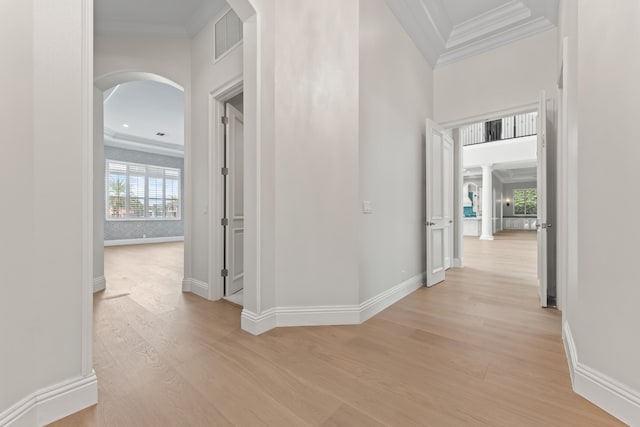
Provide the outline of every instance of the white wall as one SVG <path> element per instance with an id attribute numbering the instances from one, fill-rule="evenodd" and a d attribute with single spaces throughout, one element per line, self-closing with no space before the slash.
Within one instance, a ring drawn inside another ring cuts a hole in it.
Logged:
<path id="1" fill-rule="evenodd" d="M 578 8 L 578 213 L 578 297 L 569 303 L 576 309 L 570 320 L 579 360 L 591 368 L 603 373 L 632 390 L 640 397 L 640 341 L 638 337 L 640 321 L 640 289 L 637 271 L 639 232 L 627 221 L 608 221 L 603 227 L 603 219 L 611 216 L 609 201 L 623 201 L 628 212 L 636 212 L 640 207 L 640 200 L 629 196 L 629 189 L 640 180 L 640 172 L 636 160 L 640 154 L 640 146 L 632 142 L 637 139 L 638 103 L 640 96 L 640 58 L 629 46 L 637 47 L 640 39 L 640 2 L 626 1 L 605 3 L 591 0 L 580 1 Z M 640 401 L 635 418 L 633 425 L 640 425 Z M 601 32 L 606 27 L 606 35 Z"/>
<path id="2" fill-rule="evenodd" d="M 48 2 L 4 2 L 0 4 L 1 50 L 3 54 L 3 65 L 0 69 L 0 83 L 3 95 L 0 104 L 0 125 L 3 130 L 3 141 L 0 145 L 0 156 L 3 160 L 2 179 L 7 185 L 3 193 L 13 206 L 2 210 L 1 219 L 4 224 L 0 252 L 0 267 L 2 282 L 0 289 L 0 335 L 3 341 L 0 356 L 0 420 L 5 410 L 39 389 L 80 377 L 83 373 L 82 358 L 82 288 L 89 284 L 83 283 L 82 264 L 83 255 L 82 216 L 83 173 L 82 40 L 82 2 L 78 0 L 61 0 L 55 4 Z"/>
<path id="3" fill-rule="evenodd" d="M 38 346 L 34 336 L 38 321 L 34 316 L 35 308 L 31 304 L 35 284 L 34 271 L 32 267 L 34 200 L 32 196 L 34 185 L 33 94 L 34 61 L 33 54 L 33 2 L 1 2 L 0 7 L 0 24 L 4 37 L 0 37 L 0 50 L 3 54 L 3 65 L 0 69 L 0 85 L 3 95 L 0 104 L 0 125 L 3 130 L 3 141 L 0 145 L 0 158 L 9 159 L 0 170 L 2 181 L 6 183 L 20 183 L 15 185 L 6 185 L 5 198 L 20 209 L 0 209 L 0 218 L 3 224 L 11 224 L 3 228 L 3 243 L 0 247 L 0 269 L 3 284 L 0 288 L 0 335 L 3 341 L 0 357 L 0 375 L 3 385 L 0 389 L 0 413 L 39 387 L 38 375 L 31 369 L 35 364 L 35 351 Z"/>
<path id="4" fill-rule="evenodd" d="M 554 29 L 442 67 L 438 67 L 434 72 L 434 106 L 435 120 L 442 124 L 483 116 L 537 102 L 540 90 L 546 89 L 548 93 L 555 93 L 558 75 L 557 70 L 557 31 Z"/>
<path id="5" fill-rule="evenodd" d="M 190 39 L 183 37 L 151 35 L 117 34 L 108 34 L 98 33 L 95 37 L 95 44 L 94 75 L 99 78 L 114 72 L 129 71 L 152 73 L 162 76 L 179 84 L 188 92 L 190 79 Z"/>
<path id="6" fill-rule="evenodd" d="M 276 298 L 278 307 L 358 304 L 358 229 L 360 217 L 359 204 L 358 141 L 358 69 L 359 21 L 357 0 L 328 0 L 320 2 L 301 2 L 297 0 L 276 0 L 275 43 L 275 268 L 277 282 Z"/>
<path id="7" fill-rule="evenodd" d="M 364 301 L 396 285 L 425 271 L 424 223 L 425 209 L 425 153 L 424 149 L 425 119 L 433 117 L 433 71 L 406 33 L 383 0 L 360 1 L 360 199 L 371 201 L 373 205 L 373 215 L 360 215 L 360 302 Z"/>
<path id="8" fill-rule="evenodd" d="M 186 172 L 191 178 L 191 201 L 192 211 L 187 213 L 190 217 L 192 230 L 197 231 L 192 233 L 191 278 L 208 283 L 209 261 L 216 254 L 209 254 L 210 215 L 218 215 L 209 204 L 210 179 L 209 174 L 210 142 L 210 117 L 213 113 L 210 107 L 210 94 L 227 82 L 243 74 L 243 50 L 241 45 L 230 52 L 223 58 L 214 63 L 214 22 L 228 10 L 224 10 L 211 20 L 191 41 L 190 46 L 191 56 L 190 60 L 191 102 L 191 161 L 190 165 L 185 164 Z M 219 286 L 219 281 L 214 279 L 210 286 Z"/>
<path id="9" fill-rule="evenodd" d="M 560 259 L 566 258 L 567 271 L 560 270 L 561 295 L 565 296 L 563 316 L 565 342 L 573 375 L 573 386 L 577 392 L 630 425 L 640 425 L 640 342 L 638 336 L 640 289 L 634 267 L 637 263 L 638 231 L 627 221 L 608 221 L 604 227 L 601 219 L 609 217 L 608 201 L 624 199 L 626 208 L 631 212 L 640 207 L 638 200 L 628 197 L 629 186 L 640 179 L 640 172 L 634 162 L 640 151 L 638 146 L 630 142 L 636 136 L 637 102 L 640 92 L 637 76 L 640 71 L 640 59 L 629 50 L 629 46 L 637 46 L 640 34 L 637 22 L 640 12 L 640 4 L 631 0 L 605 4 L 591 0 L 562 0 L 560 7 L 560 45 L 567 36 L 569 51 L 564 69 L 566 98 L 560 150 L 560 164 L 568 173 L 568 180 L 561 179 L 559 199 L 561 208 Z"/>

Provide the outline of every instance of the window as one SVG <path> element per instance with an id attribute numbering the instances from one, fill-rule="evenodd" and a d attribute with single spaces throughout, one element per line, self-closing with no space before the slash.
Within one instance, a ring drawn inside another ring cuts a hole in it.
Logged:
<path id="1" fill-rule="evenodd" d="M 106 164 L 106 220 L 137 219 L 180 219 L 180 170 L 171 168 L 114 161 L 108 160 Z"/>
<path id="2" fill-rule="evenodd" d="M 520 190 L 514 190 L 514 215 L 537 215 L 537 189 L 522 189 Z"/>
<path id="3" fill-rule="evenodd" d="M 225 53 L 241 42 L 243 38 L 243 29 L 242 22 L 234 11 L 232 9 L 215 23 L 215 60 L 219 59 Z"/>

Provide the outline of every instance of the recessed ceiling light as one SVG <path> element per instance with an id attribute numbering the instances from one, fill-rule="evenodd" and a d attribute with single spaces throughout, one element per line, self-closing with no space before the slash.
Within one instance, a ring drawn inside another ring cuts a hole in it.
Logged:
<path id="1" fill-rule="evenodd" d="M 130 126 L 127 124 L 123 124 L 123 127 L 127 128 Z"/>

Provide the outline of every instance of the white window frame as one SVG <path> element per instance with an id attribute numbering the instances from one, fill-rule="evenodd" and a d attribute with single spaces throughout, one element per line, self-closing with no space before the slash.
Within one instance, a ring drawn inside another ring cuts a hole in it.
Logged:
<path id="1" fill-rule="evenodd" d="M 534 214 L 530 214 L 526 212 L 526 202 L 527 198 L 526 195 L 526 191 L 528 191 L 532 190 L 536 191 L 536 213 L 535 215 L 537 215 L 537 189 L 535 188 L 522 188 L 520 189 L 514 189 L 513 192 L 513 215 L 515 216 L 526 217 L 530 217 L 534 215 Z M 519 191 L 523 191 L 525 195 L 524 205 L 525 209 L 525 213 L 523 214 L 517 214 L 516 211 L 516 192 L 518 192 Z"/>
<path id="2" fill-rule="evenodd" d="M 180 221 L 182 213 L 182 172 L 180 168 L 174 168 L 149 164 L 145 164 L 109 159 L 105 159 L 105 220 L 112 222 L 135 221 Z M 144 168 L 144 187 L 145 191 L 144 202 L 144 217 L 134 217 L 114 218 L 110 217 L 109 188 L 109 173 L 110 175 L 109 163 L 114 163 L 126 165 L 125 180 L 125 211 L 128 212 L 129 202 L 130 197 L 129 192 L 129 179 L 130 175 L 129 170 L 130 166 Z M 177 172 L 178 192 L 178 211 L 176 217 L 154 217 L 148 216 L 149 210 L 149 178 L 157 178 L 157 175 L 148 173 L 151 168 L 163 170 L 163 193 L 162 198 L 164 207 L 163 211 L 166 216 L 166 171 Z"/>

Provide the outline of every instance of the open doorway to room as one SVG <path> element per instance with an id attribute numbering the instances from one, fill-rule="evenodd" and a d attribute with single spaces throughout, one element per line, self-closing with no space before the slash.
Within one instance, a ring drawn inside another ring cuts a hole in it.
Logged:
<path id="1" fill-rule="evenodd" d="M 104 208 L 100 219 L 104 228 L 104 273 L 106 289 L 101 298 L 108 299 L 126 295 L 141 305 L 157 312 L 164 304 L 167 311 L 182 291 L 182 280 L 184 276 L 184 193 L 185 171 L 184 165 L 185 103 L 183 90 L 174 85 L 152 80 L 136 80 L 119 83 L 103 92 L 103 106 L 104 173 L 101 180 Z"/>
<path id="2" fill-rule="evenodd" d="M 239 305 L 243 305 L 244 271 L 244 122 L 243 113 L 244 109 L 243 92 L 240 93 L 224 101 L 224 128 L 223 185 L 224 189 L 222 198 L 223 208 L 223 236 L 222 240 L 223 248 L 223 268 L 222 279 L 225 299 Z M 237 88 L 231 93 L 237 92 Z"/>
<path id="3" fill-rule="evenodd" d="M 547 154 L 549 144 L 553 142 L 547 135 L 546 99 L 543 112 L 529 111 L 463 125 L 451 130 L 461 154 L 460 164 L 460 205 L 462 225 L 459 230 L 465 266 L 477 270 L 499 271 L 502 275 L 510 277 L 507 283 L 528 286 L 539 294 L 541 307 L 556 306 L 554 248 L 551 221 L 553 204 L 549 192 L 553 157 Z"/>

